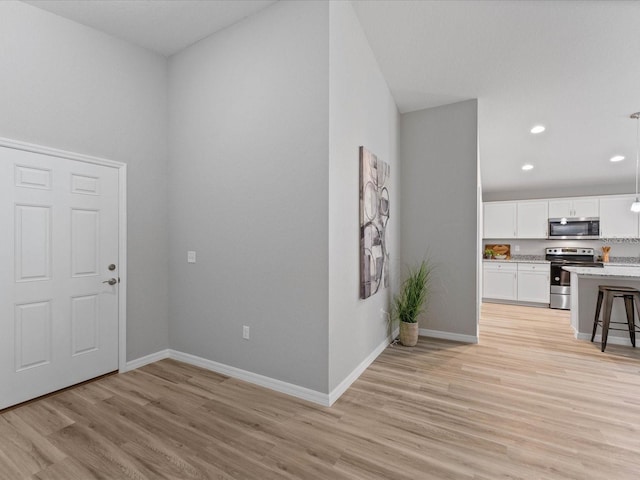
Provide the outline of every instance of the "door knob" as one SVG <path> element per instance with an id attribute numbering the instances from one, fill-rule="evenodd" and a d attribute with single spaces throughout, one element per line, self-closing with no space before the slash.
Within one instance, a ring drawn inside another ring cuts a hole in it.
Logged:
<path id="1" fill-rule="evenodd" d="M 106 283 L 112 286 L 119 282 L 116 280 L 118 279 L 112 278 L 111 279 L 104 281 L 101 283 Z"/>

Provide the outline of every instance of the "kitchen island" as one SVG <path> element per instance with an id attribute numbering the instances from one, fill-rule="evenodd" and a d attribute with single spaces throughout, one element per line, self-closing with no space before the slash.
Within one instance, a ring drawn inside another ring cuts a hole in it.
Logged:
<path id="1" fill-rule="evenodd" d="M 571 273 L 571 325 L 574 330 L 576 338 L 590 340 L 592 331 L 599 285 L 627 286 L 640 289 L 640 265 L 605 265 L 601 268 L 595 267 L 562 267 Z M 631 345 L 628 332 L 623 331 L 609 330 L 608 343 L 613 344 Z M 626 317 L 623 300 L 615 300 L 613 304 L 611 320 L 618 322 L 626 322 Z M 599 327 L 594 341 L 600 342 L 600 329 Z M 623 325 L 614 325 L 619 328 L 623 328 Z"/>

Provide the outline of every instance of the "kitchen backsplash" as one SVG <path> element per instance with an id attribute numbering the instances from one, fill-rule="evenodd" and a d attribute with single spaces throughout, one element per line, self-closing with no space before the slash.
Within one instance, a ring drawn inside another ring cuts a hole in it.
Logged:
<path id="1" fill-rule="evenodd" d="M 540 255 L 520 255 L 516 254 L 511 256 L 511 259 L 514 261 L 524 262 L 529 261 L 541 261 L 545 260 L 545 256 L 544 254 Z"/>
<path id="2" fill-rule="evenodd" d="M 604 242 L 600 240 L 548 240 L 542 239 L 538 240 L 530 239 L 491 239 L 490 243 L 495 244 L 499 243 L 510 245 L 510 249 L 512 257 L 534 256 L 535 257 L 544 256 L 546 248 L 555 247 L 563 247 L 594 248 L 598 257 L 602 255 L 602 246 L 607 245 L 611 247 L 610 254 L 610 261 L 621 263 L 632 263 L 634 259 L 640 262 L 640 243 L 636 239 L 626 240 L 622 243 L 617 243 L 621 241 Z M 483 247 L 488 241 L 484 241 Z"/>
<path id="3" fill-rule="evenodd" d="M 609 263 L 632 264 L 636 264 L 640 263 L 640 258 L 638 257 L 618 257 L 614 256 L 609 258 Z"/>

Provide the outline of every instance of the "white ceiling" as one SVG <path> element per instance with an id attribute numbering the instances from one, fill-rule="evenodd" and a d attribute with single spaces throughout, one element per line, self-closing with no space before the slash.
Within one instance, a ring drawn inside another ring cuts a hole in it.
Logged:
<path id="1" fill-rule="evenodd" d="M 640 109 L 640 2 L 602 1 L 355 1 L 355 8 L 400 110 L 404 112 L 468 98 L 479 98 L 479 137 L 483 191 L 536 190 L 574 185 L 592 186 L 623 182 L 634 190 L 636 122 L 628 117 Z M 546 125 L 548 131 L 535 137 L 528 130 L 538 122 Z M 626 156 L 626 160 L 617 164 L 610 163 L 608 158 L 619 153 Z M 527 173 L 520 170 L 523 163 L 531 163 L 536 167 Z"/>
<path id="2" fill-rule="evenodd" d="M 275 2 L 276 0 L 95 0 L 23 0 L 24 2 L 101 31 L 164 55 L 169 56 L 202 39 L 251 15 Z"/>
<path id="3" fill-rule="evenodd" d="M 354 0 L 355 9 L 400 111 L 407 112 L 473 98 L 479 99 L 479 138 L 483 188 L 485 192 L 536 191 L 582 185 L 583 194 L 607 184 L 626 184 L 631 192 L 634 188 L 636 123 L 628 117 L 640 108 L 640 1 L 533 1 L 527 0 L 453 1 Z M 161 53 L 167 56 L 273 3 L 269 1 L 204 1 L 28 0 L 36 6 Z M 548 131 L 536 137 L 528 132 L 537 123 L 545 124 Z M 625 155 L 627 160 L 613 165 L 608 159 L 615 154 Z M 530 173 L 520 170 L 525 162 L 536 166 Z"/>

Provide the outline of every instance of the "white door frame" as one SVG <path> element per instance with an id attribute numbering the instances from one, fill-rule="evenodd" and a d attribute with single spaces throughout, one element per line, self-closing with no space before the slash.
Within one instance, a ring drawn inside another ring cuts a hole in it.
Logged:
<path id="1" fill-rule="evenodd" d="M 4 147 L 31 152 L 113 168 L 118 169 L 119 201 L 118 217 L 119 235 L 118 269 L 120 278 L 118 297 L 118 366 L 120 372 L 126 371 L 126 302 L 127 280 L 127 230 L 126 186 L 127 164 L 105 159 L 28 143 L 0 137 L 0 147 Z"/>

